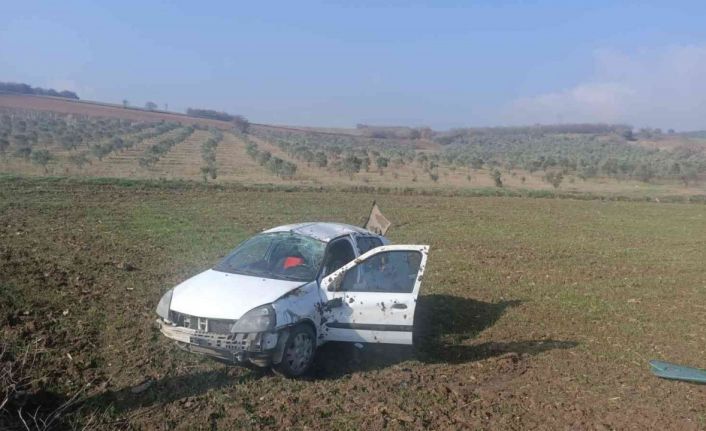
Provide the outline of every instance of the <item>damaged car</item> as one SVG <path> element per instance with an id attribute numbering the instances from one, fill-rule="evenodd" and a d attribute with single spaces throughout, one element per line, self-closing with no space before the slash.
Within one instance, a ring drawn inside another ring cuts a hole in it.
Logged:
<path id="1" fill-rule="evenodd" d="M 270 367 L 287 376 L 296 377 L 305 373 L 311 366 L 317 348 L 327 342 L 412 344 L 412 336 L 415 308 L 429 249 L 427 245 L 393 245 L 383 236 L 363 228 L 345 224 L 316 222 L 280 226 L 265 231 L 243 242 L 213 267 L 181 283 L 164 294 L 157 307 L 158 323 L 161 333 L 187 351 L 204 354 L 229 363 Z"/>

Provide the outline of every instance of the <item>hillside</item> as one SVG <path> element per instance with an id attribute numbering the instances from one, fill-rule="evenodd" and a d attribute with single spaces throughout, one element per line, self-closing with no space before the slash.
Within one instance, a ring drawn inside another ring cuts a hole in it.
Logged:
<path id="1" fill-rule="evenodd" d="M 247 134 L 236 131 L 232 122 L 192 117 L 183 114 L 128 108 L 114 105 L 47 97 L 0 94 L 0 172 L 15 174 L 132 178 L 171 179 L 258 184 L 272 183 L 317 186 L 337 185 L 429 189 L 501 188 L 657 197 L 667 195 L 701 195 L 706 193 L 706 141 L 698 134 L 665 134 L 644 129 L 633 134 L 627 125 L 573 125 L 462 129 L 440 132 L 425 128 L 357 126 L 353 129 L 278 126 L 251 124 Z"/>
<path id="2" fill-rule="evenodd" d="M 0 93 L 0 109 L 19 110 L 31 110 L 74 115 L 113 118 L 134 121 L 171 121 L 189 124 L 198 124 L 226 129 L 233 126 L 228 122 L 206 119 L 189 117 L 184 114 L 159 111 L 150 111 L 132 107 L 126 108 L 120 105 L 80 100 L 69 100 L 62 98 L 29 95 L 7 94 Z"/>

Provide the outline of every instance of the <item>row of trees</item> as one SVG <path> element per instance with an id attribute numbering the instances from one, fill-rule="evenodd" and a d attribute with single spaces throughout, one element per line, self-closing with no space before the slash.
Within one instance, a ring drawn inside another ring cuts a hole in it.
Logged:
<path id="1" fill-rule="evenodd" d="M 39 144 L 48 145 L 56 144 L 68 149 L 73 149 L 82 145 L 119 135 L 130 133 L 140 129 L 148 127 L 150 123 L 135 122 L 129 120 L 111 119 L 66 115 L 61 116 L 51 113 L 22 112 L 7 113 L 0 115 L 0 136 L 7 139 L 17 146 L 23 146 Z"/>
<path id="2" fill-rule="evenodd" d="M 211 137 L 202 143 L 201 153 L 204 164 L 201 168 L 201 173 L 205 183 L 209 177 L 214 180 L 217 178 L 216 153 L 216 149 L 218 145 L 223 138 L 222 132 L 216 129 L 211 129 Z"/>
<path id="3" fill-rule="evenodd" d="M 59 91 L 52 89 L 46 89 L 39 87 L 33 87 L 24 83 L 0 82 L 0 92 L 15 93 L 19 94 L 34 95 L 58 97 L 79 100 L 78 95 L 74 92 L 66 90 Z"/>
<path id="4" fill-rule="evenodd" d="M 278 129 L 269 129 L 258 127 L 255 132 L 258 136 L 275 144 L 291 157 L 306 163 L 320 168 L 327 168 L 332 171 L 339 172 L 352 176 L 361 171 L 367 172 L 374 168 L 381 174 L 389 166 L 398 168 L 414 160 L 415 154 L 414 147 L 409 144 L 400 144 L 400 140 L 381 139 L 350 135 L 340 135 L 310 131 L 298 131 Z"/>
<path id="5" fill-rule="evenodd" d="M 136 134 L 128 134 L 128 136 L 115 136 L 103 142 L 91 145 L 91 152 L 97 159 L 101 160 L 106 156 L 113 152 L 120 151 L 130 148 L 148 139 L 151 139 L 175 129 L 179 127 L 178 123 L 164 122 L 146 130 L 139 132 L 148 124 L 142 123 L 139 128 L 135 128 L 132 132 Z"/>
<path id="6" fill-rule="evenodd" d="M 691 145 L 685 136 L 683 145 L 660 150 L 639 145 L 629 140 L 661 135 L 658 129 L 641 129 L 629 137 L 624 134 L 628 126 L 616 125 L 562 125 L 512 128 L 465 129 L 433 136 L 442 149 L 428 148 L 428 142 L 415 142 L 406 138 L 379 138 L 350 134 L 338 134 L 257 126 L 248 132 L 276 145 L 292 160 L 354 177 L 356 173 L 374 170 L 383 175 L 385 170 L 412 166 L 416 174 L 417 166 L 434 181 L 438 180 L 440 167 L 457 168 L 473 170 L 486 169 L 490 172 L 503 170 L 511 173 L 520 170 L 536 173 L 545 181 L 558 188 L 566 178 L 610 177 L 620 179 L 633 179 L 648 182 L 657 179 L 674 179 L 689 185 L 703 178 L 706 171 L 706 153 L 703 146 Z M 101 159 L 112 152 L 129 148 L 145 139 L 152 138 L 181 126 L 176 123 L 147 123 L 122 120 L 0 109 L 0 154 L 10 154 L 30 160 L 37 145 L 47 149 L 52 145 L 83 154 L 71 154 L 71 160 L 78 165 L 86 163 L 89 155 Z M 277 175 L 287 177 L 296 172 L 296 164 L 280 159 L 270 161 L 272 154 L 259 150 L 254 143 L 255 160 Z M 175 144 L 167 140 L 163 144 L 150 147 L 141 160 L 142 166 L 151 166 Z M 208 163 L 215 154 L 215 145 L 209 143 L 202 148 L 206 177 L 215 176 L 215 162 Z M 374 127 L 361 125 L 361 129 Z"/>
<path id="7" fill-rule="evenodd" d="M 66 150 L 70 152 L 61 158 L 80 168 L 91 163 L 92 159 L 102 160 L 113 152 L 119 152 L 136 146 L 145 140 L 158 139 L 159 141 L 148 147 L 138 160 L 141 167 L 151 167 L 176 144 L 185 140 L 196 129 L 207 129 L 203 126 L 183 127 L 177 122 L 138 122 L 125 120 L 61 114 L 26 110 L 9 110 L 0 108 L 0 156 L 5 157 L 8 153 L 18 158 L 43 166 L 46 172 L 53 161 L 60 159 L 52 153 L 53 148 Z M 210 129 L 211 135 L 202 145 L 202 153 L 204 176 L 216 179 L 215 149 L 223 137 L 223 133 L 216 129 Z M 183 129 L 166 136 L 161 136 L 174 131 L 179 128 Z"/>
<path id="8" fill-rule="evenodd" d="M 452 168 L 487 169 L 491 172 L 500 168 L 510 171 L 526 170 L 531 173 L 542 172 L 546 182 L 558 187 L 568 174 L 584 179 L 600 176 L 649 182 L 655 179 L 675 179 L 688 185 L 702 178 L 706 172 L 706 153 L 703 147 L 687 144 L 668 150 L 652 149 L 632 143 L 631 139 L 655 139 L 663 134 L 660 129 L 641 129 L 633 134 L 631 126 L 603 124 L 570 124 L 542 126 L 468 129 L 460 129 L 443 133 L 434 133 L 434 140 L 443 146 L 441 151 L 417 151 L 408 139 L 390 138 L 394 133 L 410 128 L 379 128 L 363 125 L 357 126 L 365 132 L 360 136 L 331 134 L 321 132 L 259 128 L 255 131 L 260 137 L 274 143 L 293 158 L 318 167 L 325 167 L 352 175 L 368 166 L 379 157 L 383 157 L 395 168 L 414 162 L 433 178 L 438 178 L 438 166 L 447 166 Z M 389 132 L 385 138 L 372 138 L 374 130 Z M 674 134 L 672 129 L 667 134 Z"/>
<path id="9" fill-rule="evenodd" d="M 297 170 L 297 165 L 291 162 L 272 155 L 269 151 L 259 149 L 257 144 L 253 142 L 248 142 L 246 146 L 246 153 L 254 160 L 274 174 L 282 178 L 289 179 L 293 177 Z"/>
<path id="10" fill-rule="evenodd" d="M 158 162 L 160 158 L 170 151 L 172 147 L 186 140 L 195 130 L 193 126 L 188 126 L 186 127 L 182 127 L 175 136 L 166 137 L 146 149 L 144 155 L 139 158 L 138 162 L 141 167 L 149 168 Z"/>
<path id="11" fill-rule="evenodd" d="M 632 132 L 632 126 L 621 124 L 599 124 L 588 123 L 582 124 L 534 125 L 536 126 L 506 127 L 466 128 L 453 129 L 446 132 L 434 132 L 434 140 L 443 145 L 447 145 L 471 142 L 472 141 L 479 138 L 505 139 L 508 137 L 523 136 L 528 137 L 541 137 L 547 135 L 567 134 L 576 135 L 614 135 L 621 136 Z"/>
<path id="12" fill-rule="evenodd" d="M 217 111 L 208 109 L 192 108 L 187 108 L 186 114 L 193 117 L 205 118 L 222 121 L 230 121 L 234 119 L 234 116 L 225 112 Z"/>
<path id="13" fill-rule="evenodd" d="M 431 139 L 434 133 L 431 128 L 427 127 L 414 128 L 410 127 L 373 126 L 362 124 L 358 124 L 356 127 L 363 136 L 371 138 L 384 139 L 402 139 L 406 140 Z"/>
<path id="14" fill-rule="evenodd" d="M 186 112 L 189 116 L 230 122 L 233 123 L 233 131 L 240 134 L 248 134 L 250 127 L 250 123 L 243 115 L 232 115 L 226 112 L 212 110 L 208 109 L 192 108 L 187 108 Z"/>
<path id="15" fill-rule="evenodd" d="M 5 155 L 13 147 L 13 156 L 37 162 L 46 159 L 44 152 L 37 152 L 40 145 L 45 151 L 55 145 L 68 151 L 77 151 L 83 147 L 87 148 L 80 154 L 71 154 L 69 160 L 79 166 L 83 166 L 87 161 L 88 150 L 99 159 L 113 151 L 133 146 L 135 136 L 140 137 L 140 132 L 154 124 L 126 120 L 110 119 L 68 115 L 59 115 L 54 113 L 16 110 L 0 113 L 0 154 Z"/>
<path id="16" fill-rule="evenodd" d="M 15 157 L 17 157 L 36 164 L 43 167 L 45 174 L 48 173 L 48 164 L 53 160 L 55 160 L 55 158 L 49 150 L 45 149 L 39 149 L 35 151 L 30 147 L 23 147 L 16 150 Z"/>
<path id="17" fill-rule="evenodd" d="M 163 123 L 149 130 L 127 137 L 115 136 L 103 142 L 90 145 L 90 154 L 100 160 L 112 152 L 121 151 L 132 147 L 143 140 L 151 138 L 167 132 L 178 126 L 173 123 Z M 45 172 L 48 173 L 48 164 L 57 159 L 47 148 L 35 149 L 29 146 L 17 148 L 14 156 L 30 161 L 43 167 Z M 68 155 L 68 161 L 80 168 L 91 163 L 88 155 L 89 151 L 75 151 Z M 72 145 L 70 150 L 77 150 L 78 146 Z M 134 127 L 133 132 L 139 131 L 142 128 Z"/>
<path id="18" fill-rule="evenodd" d="M 508 170 L 522 169 L 530 172 L 545 171 L 561 171 L 563 175 L 572 174 L 584 179 L 600 176 L 621 179 L 634 179 L 647 182 L 657 178 L 670 179 L 678 179 L 687 185 L 706 173 L 706 153 L 703 147 L 691 146 L 687 144 L 668 150 L 653 149 L 630 143 L 623 137 L 615 134 L 607 135 L 575 134 L 543 134 L 537 135 L 513 134 L 504 134 L 500 136 L 482 135 L 469 135 L 446 146 L 440 156 L 444 164 L 458 166 L 468 166 L 476 169 L 502 167 Z"/>

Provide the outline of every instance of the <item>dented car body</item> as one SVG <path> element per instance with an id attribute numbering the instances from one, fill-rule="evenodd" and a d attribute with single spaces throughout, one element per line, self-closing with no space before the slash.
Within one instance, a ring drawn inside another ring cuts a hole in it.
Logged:
<path id="1" fill-rule="evenodd" d="M 223 361 L 265 367 L 272 366 L 288 376 L 302 375 L 311 365 L 317 347 L 329 341 L 375 343 L 411 344 L 415 308 L 429 248 L 423 245 L 391 245 L 385 237 L 355 226 L 333 223 L 302 223 L 277 227 L 266 231 L 242 243 L 216 266 L 183 282 L 167 292 L 159 302 L 157 323 L 162 333 L 188 351 L 205 354 Z"/>

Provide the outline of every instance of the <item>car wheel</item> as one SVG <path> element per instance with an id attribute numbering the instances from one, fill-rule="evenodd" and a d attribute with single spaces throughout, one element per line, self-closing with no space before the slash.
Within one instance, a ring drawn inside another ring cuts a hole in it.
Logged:
<path id="1" fill-rule="evenodd" d="M 275 370 L 289 377 L 298 377 L 304 374 L 310 367 L 313 362 L 316 348 L 316 341 L 314 332 L 309 325 L 299 325 L 290 331 L 284 350 L 282 360 L 279 364 L 275 365 Z"/>

